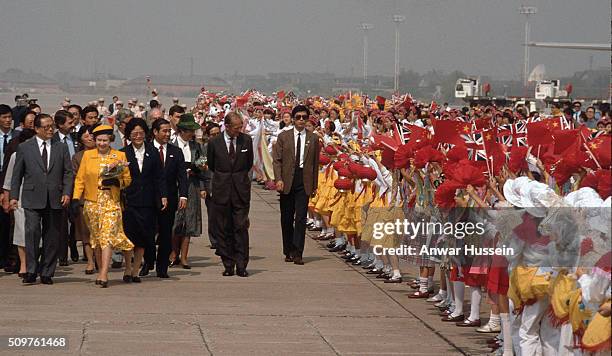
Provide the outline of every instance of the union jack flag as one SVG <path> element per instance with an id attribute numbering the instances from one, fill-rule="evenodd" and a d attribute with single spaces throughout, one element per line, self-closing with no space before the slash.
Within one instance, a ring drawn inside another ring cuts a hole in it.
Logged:
<path id="1" fill-rule="evenodd" d="M 463 134 L 460 135 L 462 139 L 463 139 L 465 143 L 467 148 L 478 149 L 484 147 L 484 142 L 483 138 L 482 131 L 472 131 L 471 133 Z"/>

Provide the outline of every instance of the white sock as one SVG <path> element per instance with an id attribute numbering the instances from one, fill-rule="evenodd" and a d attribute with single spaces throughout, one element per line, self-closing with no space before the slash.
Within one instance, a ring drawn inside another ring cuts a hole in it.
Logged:
<path id="1" fill-rule="evenodd" d="M 381 270 L 383 267 L 384 266 L 382 260 L 378 259 L 376 259 L 375 263 L 375 267 L 377 270 Z"/>
<path id="2" fill-rule="evenodd" d="M 467 318 L 471 321 L 475 321 L 480 319 L 480 304 L 482 297 L 482 295 L 480 287 L 470 287 L 471 293 L 470 316 Z"/>
<path id="3" fill-rule="evenodd" d="M 438 293 L 438 294 L 442 300 L 446 299 L 447 297 L 447 291 L 442 289 L 440 289 Z"/>
<path id="4" fill-rule="evenodd" d="M 419 277 L 419 292 L 422 293 L 426 293 L 427 291 L 427 277 Z"/>
<path id="5" fill-rule="evenodd" d="M 502 328 L 503 346 L 503 356 L 513 356 L 513 346 L 511 334 L 511 323 L 509 319 L 509 313 L 500 313 L 499 316 L 501 323 Z"/>
<path id="6" fill-rule="evenodd" d="M 394 269 L 393 272 L 392 278 L 401 278 L 401 274 L 399 269 Z"/>
<path id="7" fill-rule="evenodd" d="M 452 317 L 456 317 L 461 315 L 463 314 L 463 310 L 464 296 L 465 286 L 464 282 L 463 282 L 456 281 L 451 283 L 453 283 L 453 287 L 455 298 L 454 296 L 455 305 L 455 309 L 451 315 Z"/>
<path id="8" fill-rule="evenodd" d="M 315 226 L 317 227 L 321 227 L 322 225 L 322 221 L 320 220 L 315 219 L 314 222 Z"/>
<path id="9" fill-rule="evenodd" d="M 498 314 L 493 314 L 492 310 L 490 313 L 490 317 L 488 323 L 490 327 L 494 329 L 499 327 L 500 325 L 500 315 Z"/>

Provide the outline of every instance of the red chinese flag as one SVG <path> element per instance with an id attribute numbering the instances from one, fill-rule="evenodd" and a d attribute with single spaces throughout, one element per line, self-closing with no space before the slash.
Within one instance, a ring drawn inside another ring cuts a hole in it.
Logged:
<path id="1" fill-rule="evenodd" d="M 612 139 L 610 135 L 601 135 L 588 143 L 589 150 L 592 152 L 601 166 L 601 167 L 606 169 L 611 166 L 612 148 Z"/>
<path id="2" fill-rule="evenodd" d="M 281 90 L 281 91 L 278 92 L 277 95 L 278 100 L 283 100 L 285 97 L 285 92 Z"/>
<path id="3" fill-rule="evenodd" d="M 435 142 L 440 143 L 463 144 L 463 141 L 460 136 L 460 133 L 464 133 L 467 134 L 471 132 L 471 124 L 466 122 L 447 120 L 437 120 L 433 120 L 433 125 L 435 136 Z"/>
<path id="4" fill-rule="evenodd" d="M 577 128 L 572 130 L 559 130 L 553 131 L 554 143 L 554 154 L 558 155 L 562 154 L 569 149 L 575 150 L 576 148 L 580 149 L 583 141 Z"/>
<path id="5" fill-rule="evenodd" d="M 546 121 L 532 122 L 527 124 L 527 140 L 529 145 L 532 146 L 544 145 L 553 143 L 553 138 L 552 131 L 547 122 L 545 122 L 549 120 L 544 120 Z"/>

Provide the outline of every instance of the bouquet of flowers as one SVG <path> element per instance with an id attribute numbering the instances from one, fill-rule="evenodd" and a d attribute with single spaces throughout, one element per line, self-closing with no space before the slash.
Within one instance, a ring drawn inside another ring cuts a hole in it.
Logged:
<path id="1" fill-rule="evenodd" d="M 114 161 L 113 163 L 107 164 L 102 167 L 101 178 L 103 179 L 107 179 L 118 178 L 122 173 L 127 166 L 128 168 L 128 162 L 124 161 Z"/>

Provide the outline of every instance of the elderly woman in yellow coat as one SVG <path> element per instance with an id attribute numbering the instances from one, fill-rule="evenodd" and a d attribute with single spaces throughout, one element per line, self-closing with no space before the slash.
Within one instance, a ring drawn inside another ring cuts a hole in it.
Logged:
<path id="1" fill-rule="evenodd" d="M 109 144 L 113 141 L 113 130 L 111 126 L 102 125 L 95 128 L 92 133 L 96 144 L 96 149 L 85 151 L 75 180 L 73 199 L 85 199 L 83 211 L 86 223 L 90 231 L 90 243 L 96 254 L 99 270 L 96 284 L 105 289 L 108 285 L 108 272 L 113 249 L 123 250 L 126 254 L 126 262 L 129 261 L 133 245 L 123 232 L 122 213 L 120 199 L 120 191 L 130 185 L 131 181 L 125 153 L 112 149 Z M 126 273 L 130 273 L 131 266 L 126 263 Z"/>

